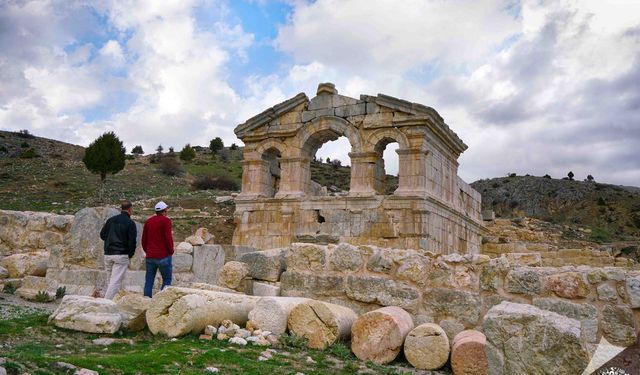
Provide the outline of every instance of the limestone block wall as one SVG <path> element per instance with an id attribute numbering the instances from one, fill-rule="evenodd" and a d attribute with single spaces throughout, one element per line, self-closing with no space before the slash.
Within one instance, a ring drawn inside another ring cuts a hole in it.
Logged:
<path id="1" fill-rule="evenodd" d="M 21 253 L 25 253 L 48 250 L 50 247 L 62 244 L 64 236 L 69 230 L 74 220 L 74 215 L 60 215 L 42 212 L 28 212 L 5 210 L 0 210 L 0 257 Z"/>
<path id="2" fill-rule="evenodd" d="M 438 200 L 420 197 L 378 196 L 364 197 L 317 197 L 278 199 L 237 200 L 235 213 L 236 229 L 233 240 L 233 244 L 263 249 L 286 247 L 295 242 L 330 243 L 372 244 L 385 247 L 422 249 L 444 254 L 455 253 L 478 253 L 480 248 L 480 222 L 473 216 L 466 216 Z"/>
<path id="3" fill-rule="evenodd" d="M 439 323 L 449 333 L 471 328 L 482 330 L 482 318 L 491 307 L 503 301 L 508 301 L 533 305 L 580 321 L 582 336 L 592 350 L 603 335 L 611 343 L 622 346 L 634 344 L 640 323 L 640 271 L 617 267 L 568 266 L 564 267 L 531 267 L 512 264 L 505 258 L 490 259 L 485 255 L 437 255 L 431 252 L 380 248 L 372 246 L 292 244 L 286 259 L 286 270 L 281 277 L 281 295 L 315 298 L 347 306 L 362 313 L 384 306 L 399 306 L 411 313 L 416 324 L 427 322 Z"/>
<path id="4" fill-rule="evenodd" d="M 340 95 L 332 83 L 323 83 L 318 86 L 317 95 L 310 99 L 302 93 L 270 108 L 240 124 L 233 132 L 244 142 L 242 191 L 236 200 L 236 230 L 233 243 L 266 249 L 286 246 L 297 241 L 368 243 L 398 248 L 418 248 L 444 253 L 475 253 L 479 251 L 479 237 L 483 230 L 480 218 L 480 195 L 457 176 L 459 156 L 467 147 L 433 108 L 381 94 L 376 96 L 362 95 L 358 99 Z M 343 136 L 349 140 L 351 173 L 349 190 L 346 197 L 316 199 L 319 191 L 311 180 L 310 163 L 321 145 Z M 398 143 L 398 189 L 390 196 L 384 196 L 384 151 L 390 143 Z"/>

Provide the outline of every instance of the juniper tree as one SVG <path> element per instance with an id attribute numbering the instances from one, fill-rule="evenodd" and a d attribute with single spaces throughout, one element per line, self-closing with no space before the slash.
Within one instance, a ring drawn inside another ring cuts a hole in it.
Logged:
<path id="1" fill-rule="evenodd" d="M 100 199 L 103 199 L 104 185 L 106 180 L 107 174 L 116 174 L 124 168 L 125 164 L 125 156 L 126 150 L 119 138 L 112 132 L 107 132 L 100 136 L 89 145 L 85 151 L 83 162 L 88 170 L 96 174 L 100 174 L 101 182 Z"/>

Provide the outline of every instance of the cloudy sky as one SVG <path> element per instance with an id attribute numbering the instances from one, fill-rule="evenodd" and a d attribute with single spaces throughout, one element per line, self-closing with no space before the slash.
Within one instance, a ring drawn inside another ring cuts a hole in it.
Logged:
<path id="1" fill-rule="evenodd" d="M 303 91 L 312 97 L 319 82 L 333 81 L 341 94 L 352 96 L 383 93 L 432 106 L 470 147 L 460 159 L 460 175 L 467 181 L 515 173 L 563 177 L 571 169 L 579 180 L 591 173 L 597 181 L 640 186 L 640 0 L 546 1 L 444 0 L 321 0 L 315 1 L 121 0 L 0 0 L 0 130 L 28 129 L 35 134 L 85 146 L 105 131 L 115 130 L 129 150 L 140 143 L 147 153 L 159 146 L 207 145 L 210 139 L 219 135 L 228 144 L 239 143 L 232 131 L 237 124 L 271 106 Z M 321 156 L 343 157 L 348 150 L 337 142 L 320 150 Z M 398 170 L 392 160 L 386 169 Z"/>

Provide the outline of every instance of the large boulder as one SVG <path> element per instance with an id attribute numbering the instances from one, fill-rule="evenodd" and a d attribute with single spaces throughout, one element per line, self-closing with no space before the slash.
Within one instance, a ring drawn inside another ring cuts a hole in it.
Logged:
<path id="1" fill-rule="evenodd" d="M 194 274 L 195 280 L 199 282 L 213 284 L 217 284 L 222 268 L 225 263 L 225 252 L 222 246 L 218 245 L 203 245 L 193 247 L 192 256 L 193 254 L 193 265 L 192 269 Z"/>
<path id="2" fill-rule="evenodd" d="M 287 251 L 286 247 L 281 249 L 275 249 L 253 252 L 242 255 L 240 261 L 248 265 L 249 272 L 249 276 L 254 279 L 269 281 L 278 281 L 285 268 L 285 258 Z"/>
<path id="3" fill-rule="evenodd" d="M 484 319 L 483 329 L 487 340 L 487 352 L 490 374 L 547 374 L 551 375 L 568 374 L 578 374 L 582 372 L 589 362 L 589 354 L 581 336 L 580 322 L 553 312 L 542 310 L 531 305 L 514 303 L 505 301 L 491 308 L 487 313 Z"/>
<path id="4" fill-rule="evenodd" d="M 122 317 L 122 329 L 128 331 L 138 331 L 143 330 L 146 326 L 146 312 L 151 302 L 151 298 L 136 293 L 120 292 L 114 299 Z"/>
<path id="5" fill-rule="evenodd" d="M 249 271 L 248 267 L 245 263 L 237 261 L 232 261 L 227 263 L 223 266 L 219 276 L 219 285 L 232 289 L 242 289 L 243 285 L 243 281 L 248 277 Z"/>
<path id="6" fill-rule="evenodd" d="M 241 325 L 245 324 L 248 319 L 249 312 L 254 309 L 260 297 L 196 289 L 176 287 L 168 287 L 154 296 L 146 313 L 146 318 L 149 329 L 153 334 L 162 334 L 172 338 L 190 333 L 199 333 L 208 325 L 218 326 L 224 320 L 230 320 L 235 323 Z"/>
<path id="7" fill-rule="evenodd" d="M 45 276 L 47 271 L 47 266 L 49 255 L 48 251 L 41 251 L 37 252 L 34 252 L 10 255 L 2 259 L 0 263 L 8 272 L 10 278 L 18 278 L 26 276 Z"/>
<path id="8" fill-rule="evenodd" d="M 112 334 L 120 329 L 122 322 L 122 317 L 116 303 L 108 299 L 88 297 L 88 296 L 67 295 L 63 298 L 61 303 L 49 318 L 49 323 L 53 323 L 57 327 L 91 333 L 101 333 Z"/>
<path id="9" fill-rule="evenodd" d="M 107 207 L 96 207 L 94 208 L 85 208 L 79 211 L 75 215 L 74 222 L 69 232 L 66 234 L 64 247 L 61 257 L 62 264 L 60 268 L 70 265 L 82 266 L 89 268 L 100 269 L 104 267 L 103 242 L 99 236 L 100 231 L 107 219 L 120 213 L 118 209 Z"/>

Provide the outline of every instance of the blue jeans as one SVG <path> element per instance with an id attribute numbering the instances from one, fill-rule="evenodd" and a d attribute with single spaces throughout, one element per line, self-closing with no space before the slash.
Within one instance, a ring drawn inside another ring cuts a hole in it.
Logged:
<path id="1" fill-rule="evenodd" d="M 169 256 L 161 259 L 146 258 L 146 270 L 144 292 L 144 296 L 151 297 L 155 278 L 158 268 L 162 277 L 162 285 L 161 289 L 163 289 L 167 286 L 171 285 L 172 277 L 172 258 L 173 257 Z"/>

